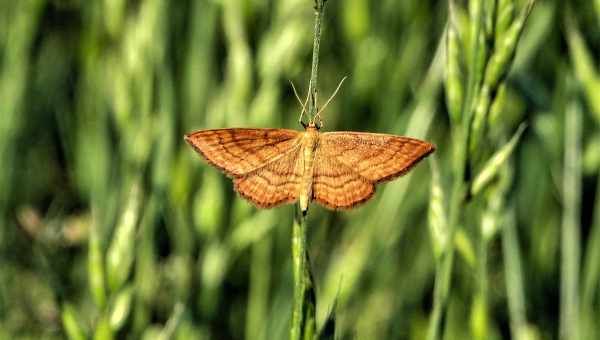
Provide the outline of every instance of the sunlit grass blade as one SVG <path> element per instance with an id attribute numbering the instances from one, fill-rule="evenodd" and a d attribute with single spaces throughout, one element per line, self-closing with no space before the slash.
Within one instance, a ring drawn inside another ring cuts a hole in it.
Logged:
<path id="1" fill-rule="evenodd" d="M 522 334 L 525 334 L 527 325 L 526 317 L 525 296 L 522 265 L 521 260 L 522 258 L 515 223 L 514 212 L 510 207 L 504 219 L 502 230 L 502 244 L 505 272 L 505 282 L 510 321 L 510 327 L 512 338 L 516 340 L 527 340 Z"/>
<path id="2" fill-rule="evenodd" d="M 446 252 L 449 241 L 447 215 L 445 205 L 447 204 L 441 183 L 439 166 L 436 157 L 432 157 L 431 160 L 432 177 L 431 182 L 431 190 L 428 215 L 430 233 L 434 254 L 437 260 Z"/>
<path id="3" fill-rule="evenodd" d="M 63 305 L 61 314 L 63 326 L 67 335 L 70 340 L 85 340 L 86 338 L 85 334 L 82 328 L 78 319 L 78 314 L 75 309 L 72 305 L 67 303 Z"/>
<path id="4" fill-rule="evenodd" d="M 109 317 L 109 321 L 112 328 L 115 332 L 119 331 L 123 327 L 129 316 L 132 308 L 133 292 L 133 287 L 123 287 L 120 292 L 117 293 L 115 297 L 111 304 L 111 308 Z"/>
<path id="5" fill-rule="evenodd" d="M 471 187 L 471 195 L 475 196 L 489 184 L 499 171 L 504 162 L 510 157 L 527 125 L 522 124 L 515 133 L 511 140 L 495 153 L 486 163 L 481 170 L 476 176 Z"/>
<path id="6" fill-rule="evenodd" d="M 105 304 L 106 300 L 105 264 L 104 261 L 103 251 L 100 239 L 100 234 L 98 222 L 94 220 L 90 233 L 88 245 L 88 257 L 87 261 L 88 271 L 88 285 L 94 301 L 99 308 L 103 308 Z"/>
<path id="7" fill-rule="evenodd" d="M 595 61 L 591 52 L 588 48 L 579 31 L 576 26 L 572 17 L 573 14 L 569 11 L 566 17 L 567 39 L 571 60 L 574 66 L 575 74 L 583 86 L 585 97 L 597 122 L 600 123 L 600 99 L 598 95 L 600 92 L 600 75 Z"/>
<path id="8" fill-rule="evenodd" d="M 115 229 L 112 241 L 107 251 L 106 260 L 106 268 L 108 283 L 111 291 L 115 292 L 122 286 L 129 276 L 131 268 L 133 264 L 135 245 L 134 247 L 135 233 L 140 213 L 142 194 L 138 185 L 136 183 L 127 197 L 127 203 L 123 211 L 119 222 Z"/>
<path id="9" fill-rule="evenodd" d="M 94 333 L 93 340 L 111 340 L 115 338 L 115 335 L 112 329 L 109 321 L 107 316 L 103 315 L 99 319 L 96 325 Z"/>

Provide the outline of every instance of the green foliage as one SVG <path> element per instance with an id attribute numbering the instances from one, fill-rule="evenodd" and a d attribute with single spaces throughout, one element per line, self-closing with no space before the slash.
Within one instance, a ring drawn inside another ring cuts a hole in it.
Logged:
<path id="1" fill-rule="evenodd" d="M 290 333 L 295 284 L 302 283 L 311 293 L 300 297 L 311 315 L 302 322 L 309 334 L 338 339 L 501 339 L 597 339 L 600 335 L 600 130 L 599 73 L 600 1 L 554 1 L 500 0 L 408 1 L 328 0 L 320 44 L 318 93 L 321 105 L 344 75 L 349 77 L 323 115 L 326 130 L 357 130 L 407 135 L 435 142 L 436 153 L 404 177 L 380 186 L 374 200 L 350 212 L 332 212 L 313 205 L 303 225 L 293 223 L 294 207 L 258 210 L 233 193 L 231 181 L 201 161 L 183 141 L 182 135 L 195 129 L 242 126 L 298 128 L 299 108 L 287 80 L 292 80 L 304 96 L 311 76 L 314 0 L 211 1 L 121 0 L 0 0 L 0 321 L 0 339 L 285 339 Z M 291 237 L 303 227 L 312 272 L 293 273 Z"/>

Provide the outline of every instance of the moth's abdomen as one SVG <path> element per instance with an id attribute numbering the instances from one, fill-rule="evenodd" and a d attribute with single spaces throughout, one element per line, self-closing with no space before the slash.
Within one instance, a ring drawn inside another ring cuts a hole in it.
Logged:
<path id="1" fill-rule="evenodd" d="M 299 202 L 301 210 L 305 215 L 312 196 L 313 172 L 315 155 L 315 151 L 317 147 L 318 139 L 318 130 L 308 128 L 303 137 L 302 144 L 303 149 L 302 151 L 303 171 L 302 180 L 300 186 Z"/>

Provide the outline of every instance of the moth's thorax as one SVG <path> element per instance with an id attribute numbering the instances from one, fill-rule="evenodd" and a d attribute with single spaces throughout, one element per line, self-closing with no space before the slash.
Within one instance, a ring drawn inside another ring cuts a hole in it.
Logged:
<path id="1" fill-rule="evenodd" d="M 302 140 L 303 148 L 305 151 L 309 150 L 314 151 L 314 149 L 316 149 L 318 138 L 319 130 L 314 127 L 309 126 L 305 131 Z"/>
<path id="2" fill-rule="evenodd" d="M 308 208 L 308 205 L 312 197 L 312 184 L 314 164 L 315 154 L 318 144 L 319 133 L 317 128 L 312 126 L 308 126 L 305 131 L 302 137 L 302 162 L 303 166 L 302 168 L 303 172 L 302 179 L 300 186 L 300 193 L 299 198 L 301 210 L 305 213 Z"/>

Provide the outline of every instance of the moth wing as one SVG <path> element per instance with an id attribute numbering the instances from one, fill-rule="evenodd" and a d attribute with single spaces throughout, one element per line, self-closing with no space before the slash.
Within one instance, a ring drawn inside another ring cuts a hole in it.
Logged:
<path id="1" fill-rule="evenodd" d="M 365 202 L 372 197 L 375 192 L 375 185 L 362 176 L 350 167 L 331 156 L 332 150 L 323 149 L 323 145 L 319 145 L 316 151 L 313 174 L 313 199 L 318 203 L 330 209 L 350 209 L 360 204 Z"/>
<path id="2" fill-rule="evenodd" d="M 365 179 L 373 183 L 378 183 L 391 180 L 406 173 L 421 160 L 434 151 L 435 147 L 433 144 L 413 138 L 386 134 L 382 134 L 358 132 L 328 132 L 320 134 L 319 143 L 319 149 L 324 158 L 332 158 L 356 172 Z"/>
<path id="3" fill-rule="evenodd" d="M 186 135 L 185 140 L 189 144 L 212 165 L 218 168 L 230 176 L 235 177 L 242 176 L 266 165 L 297 147 L 300 133 L 294 130 L 282 129 L 262 129 L 233 128 L 229 129 L 200 130 Z"/>
<path id="4" fill-rule="evenodd" d="M 251 172 L 239 177 L 234 178 L 234 186 L 236 191 L 243 197 L 259 207 L 264 208 L 268 208 L 283 204 L 293 203 L 298 199 L 299 191 L 302 175 L 301 146 L 299 145 L 290 150 L 281 157 Z"/>

